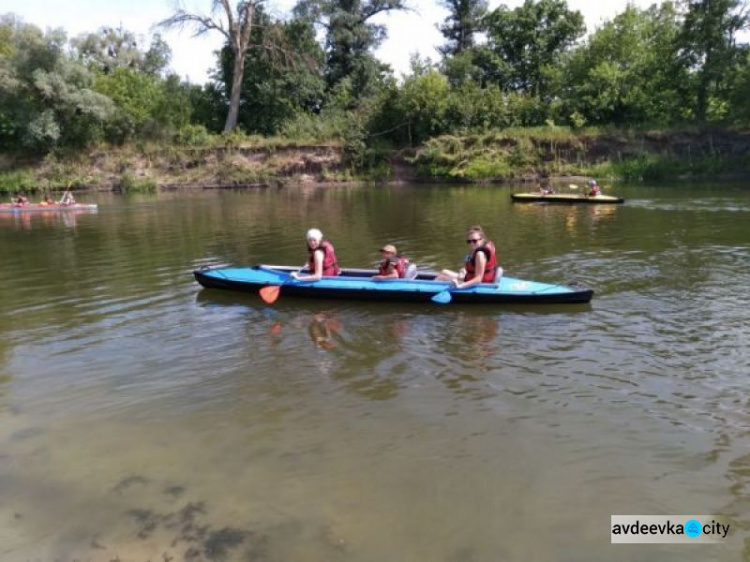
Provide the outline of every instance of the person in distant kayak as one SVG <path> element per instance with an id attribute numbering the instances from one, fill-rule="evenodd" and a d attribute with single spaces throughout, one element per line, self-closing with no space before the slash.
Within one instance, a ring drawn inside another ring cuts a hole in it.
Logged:
<path id="1" fill-rule="evenodd" d="M 309 254 L 309 258 L 307 266 L 309 274 L 305 275 L 295 272 L 291 274 L 293 278 L 300 280 L 309 281 L 318 280 L 325 276 L 336 276 L 340 274 L 340 269 L 338 265 L 333 245 L 329 241 L 324 239 L 323 234 L 318 228 L 312 228 L 306 232 L 306 240 Z"/>
<path id="2" fill-rule="evenodd" d="M 14 204 L 18 206 L 27 205 L 29 204 L 29 201 L 27 197 L 23 194 L 19 194 L 16 199 L 14 203 Z"/>
<path id="3" fill-rule="evenodd" d="M 48 195 L 47 196 L 46 195 L 41 203 L 40 201 L 40 206 L 51 206 L 56 204 L 54 200 Z"/>
<path id="4" fill-rule="evenodd" d="M 380 249 L 382 260 L 379 266 L 378 274 L 371 278 L 377 280 L 382 279 L 393 279 L 404 278 L 409 264 L 408 258 L 398 255 L 396 247 L 389 244 Z"/>
<path id="5" fill-rule="evenodd" d="M 62 205 L 66 206 L 73 205 L 76 203 L 74 198 L 71 192 L 67 191 L 64 195 L 59 204 Z"/>
<path id="6" fill-rule="evenodd" d="M 470 247 L 471 253 L 467 254 L 464 268 L 457 272 L 449 270 L 444 270 L 436 276 L 435 281 L 450 281 L 457 289 L 467 288 L 482 283 L 495 283 L 498 269 L 498 263 L 495 246 L 486 236 L 481 226 L 471 226 L 467 233 L 466 242 Z"/>
<path id="7" fill-rule="evenodd" d="M 600 195 L 601 192 L 600 187 L 595 180 L 592 179 L 587 182 L 588 188 L 589 186 L 589 191 L 588 196 L 592 197 Z"/>

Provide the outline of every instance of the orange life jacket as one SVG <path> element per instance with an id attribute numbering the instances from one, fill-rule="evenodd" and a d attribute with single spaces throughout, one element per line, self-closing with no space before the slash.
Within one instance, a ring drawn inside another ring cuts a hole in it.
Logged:
<path id="1" fill-rule="evenodd" d="M 476 265 L 476 254 L 480 252 L 486 253 L 487 261 L 484 274 L 481 281 L 483 283 L 491 283 L 495 281 L 496 273 L 496 269 L 498 264 L 495 246 L 491 241 L 486 241 L 484 245 L 478 248 L 471 254 L 467 256 L 465 267 L 466 273 L 463 281 L 469 281 L 475 277 Z"/>
<path id="2" fill-rule="evenodd" d="M 338 265 L 333 245 L 328 240 L 323 240 L 319 246 L 314 251 L 308 248 L 310 255 L 308 263 L 308 268 L 311 274 L 314 274 L 315 270 L 315 266 L 314 255 L 316 250 L 322 250 L 324 253 L 322 276 L 336 276 L 340 274 L 340 269 Z"/>
<path id="3" fill-rule="evenodd" d="M 409 265 L 409 259 L 403 256 L 398 256 L 391 259 L 385 259 L 380 263 L 378 275 L 388 275 L 391 263 L 394 266 L 399 278 L 405 278 L 406 270 Z"/>

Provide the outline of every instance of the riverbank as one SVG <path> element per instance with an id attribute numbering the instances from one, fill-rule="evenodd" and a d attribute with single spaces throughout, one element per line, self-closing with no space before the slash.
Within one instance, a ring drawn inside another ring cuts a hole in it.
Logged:
<path id="1" fill-rule="evenodd" d="M 595 177 L 609 181 L 654 181 L 711 178 L 737 179 L 750 174 L 750 132 L 725 129 L 685 129 L 665 131 L 599 130 L 574 131 L 560 127 L 509 130 L 482 135 L 436 137 L 418 148 L 395 151 L 367 151 L 364 157 L 353 158 L 351 148 L 340 142 L 304 144 L 284 139 L 264 139 L 250 136 L 244 142 L 218 137 L 208 146 L 147 145 L 101 149 L 64 156 L 52 154 L 42 158 L 3 155 L 0 159 L 0 193 L 58 191 L 67 189 L 147 192 L 159 189 L 261 187 L 350 181 L 413 182 L 538 182 L 540 178 L 567 180 L 573 178 Z"/>

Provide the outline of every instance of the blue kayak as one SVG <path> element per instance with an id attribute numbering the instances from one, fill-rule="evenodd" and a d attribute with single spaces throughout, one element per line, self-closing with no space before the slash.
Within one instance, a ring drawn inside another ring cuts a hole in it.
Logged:
<path id="1" fill-rule="evenodd" d="M 423 302 L 442 302 L 440 297 L 446 296 L 446 300 L 458 303 L 494 304 L 511 303 L 588 303 L 593 295 L 593 290 L 579 285 L 563 285 L 542 283 L 503 276 L 498 284 L 480 284 L 467 289 L 451 289 L 450 283 L 434 280 L 436 272 L 421 272 L 413 279 L 372 280 L 372 276 L 376 274 L 376 270 L 344 269 L 338 277 L 326 277 L 317 281 L 297 281 L 289 275 L 299 268 L 261 265 L 252 267 L 206 268 L 194 271 L 195 278 L 203 287 L 256 293 L 265 287 L 280 286 L 284 295 L 317 298 Z"/>

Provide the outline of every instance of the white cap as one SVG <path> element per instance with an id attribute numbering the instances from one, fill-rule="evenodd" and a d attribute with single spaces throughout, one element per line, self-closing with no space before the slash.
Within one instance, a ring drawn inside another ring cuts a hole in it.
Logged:
<path id="1" fill-rule="evenodd" d="M 319 241 L 323 239 L 323 234 L 320 230 L 316 228 L 311 228 L 313 229 L 308 230 L 306 234 L 306 240 L 317 240 Z"/>

